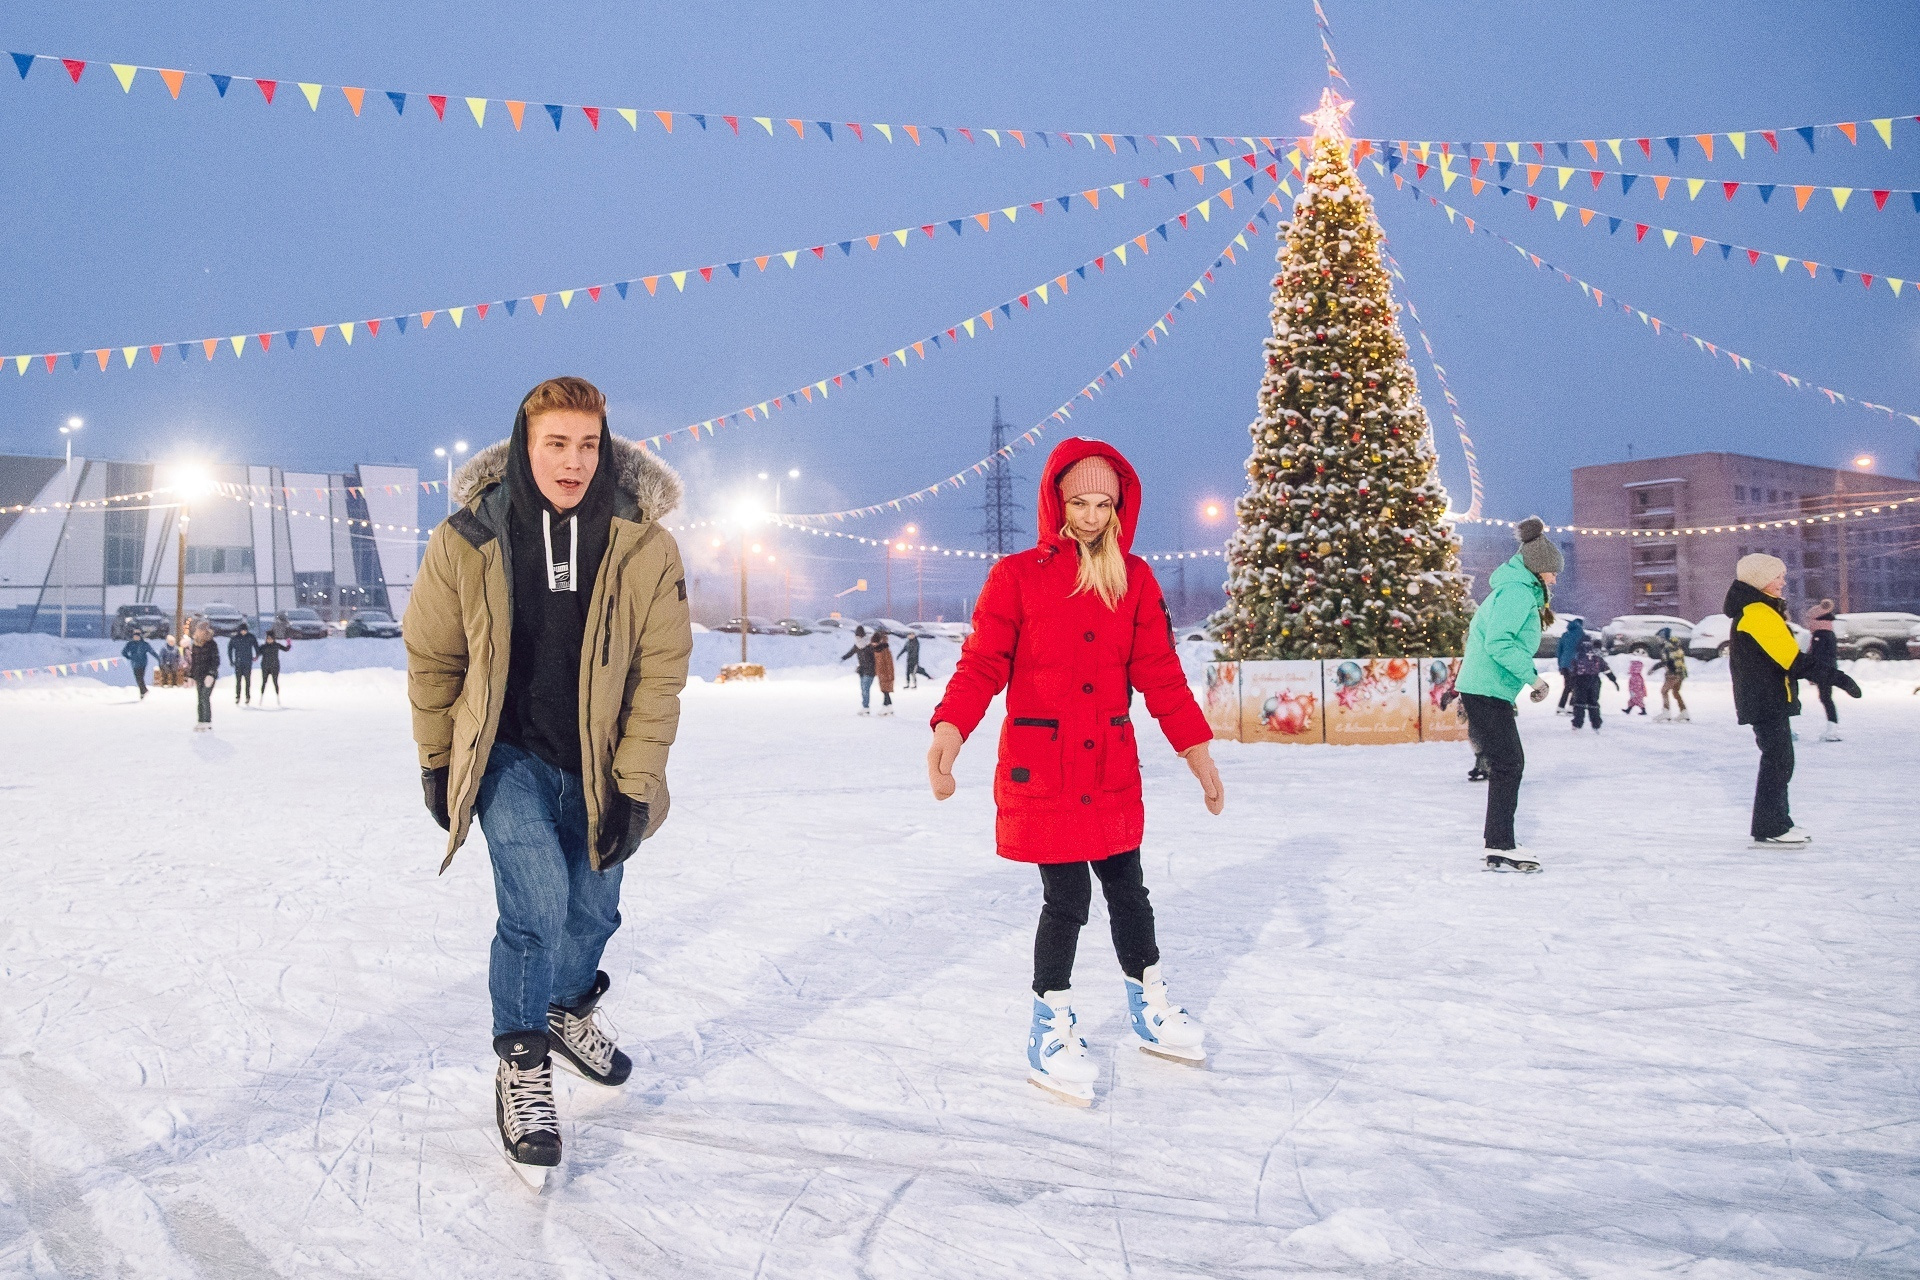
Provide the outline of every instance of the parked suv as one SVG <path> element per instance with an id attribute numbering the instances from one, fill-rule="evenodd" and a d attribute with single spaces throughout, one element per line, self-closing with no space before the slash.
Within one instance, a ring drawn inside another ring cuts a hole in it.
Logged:
<path id="1" fill-rule="evenodd" d="M 1730 647 L 1732 620 L 1722 612 L 1707 616 L 1695 624 L 1687 641 L 1689 655 L 1695 659 L 1708 660 L 1726 656 Z M 1811 642 L 1811 631 L 1789 620 L 1788 625 L 1801 651 L 1808 652 Z"/>
<path id="2" fill-rule="evenodd" d="M 357 609 L 344 627 L 347 638 L 399 638 L 402 633 L 400 624 L 386 609 Z"/>
<path id="3" fill-rule="evenodd" d="M 170 631 L 172 618 L 155 605 L 149 603 L 119 606 L 116 611 L 110 630 L 110 637 L 115 640 L 130 640 L 135 629 L 148 637 L 163 636 Z"/>
<path id="4" fill-rule="evenodd" d="M 1663 645 L 1657 633 L 1663 629 L 1670 629 L 1673 637 L 1685 643 L 1689 640 L 1693 624 L 1679 617 L 1654 614 L 1635 614 L 1616 617 L 1602 629 L 1601 635 L 1607 651 L 1615 654 L 1631 652 L 1643 655 L 1653 655 Z"/>
<path id="5" fill-rule="evenodd" d="M 1865 612 L 1839 614 L 1836 618 L 1836 643 L 1840 657 L 1870 660 L 1897 659 L 1909 656 L 1908 640 L 1916 626 L 1920 626 L 1920 615 L 1903 612 Z"/>
<path id="6" fill-rule="evenodd" d="M 199 617 L 204 619 L 216 636 L 225 637 L 234 635 L 247 620 L 244 614 L 232 605 L 220 602 L 215 602 L 202 606 L 197 612 Z"/>
<path id="7" fill-rule="evenodd" d="M 285 633 L 287 638 L 301 640 L 314 640 L 330 638 L 330 627 L 313 608 L 299 607 L 280 611 L 286 618 Z M 262 634 L 279 626 L 278 619 L 281 614 L 262 615 Z"/>

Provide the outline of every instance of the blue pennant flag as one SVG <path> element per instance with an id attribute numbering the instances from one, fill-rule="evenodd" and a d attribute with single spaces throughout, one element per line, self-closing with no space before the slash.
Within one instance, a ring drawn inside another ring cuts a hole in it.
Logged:
<path id="1" fill-rule="evenodd" d="M 1167 224 L 1161 223 L 1155 229 L 1161 236 L 1164 242 L 1169 239 Z"/>
<path id="2" fill-rule="evenodd" d="M 209 78 L 215 87 L 219 97 L 224 98 L 230 85 L 232 77 L 228 75 L 209 73 Z"/>
<path id="3" fill-rule="evenodd" d="M 1170 188 L 1177 190 L 1177 175 L 1170 173 L 1161 175 L 1167 182 Z"/>
<path id="4" fill-rule="evenodd" d="M 1676 136 L 1670 136 L 1662 139 L 1669 147 L 1675 159 L 1679 158 L 1680 153 L 1681 139 Z"/>
<path id="5" fill-rule="evenodd" d="M 871 362 L 865 365 L 865 369 L 870 378 L 874 375 L 874 366 Z"/>
<path id="6" fill-rule="evenodd" d="M 1039 138 L 1043 145 L 1050 149 L 1050 139 L 1048 133 L 1043 131 L 1032 135 Z"/>
<path id="7" fill-rule="evenodd" d="M 70 359 L 71 367 L 76 370 L 80 367 L 81 352 L 75 351 L 70 354 Z"/>
<path id="8" fill-rule="evenodd" d="M 839 246 L 843 251 L 843 256 L 850 256 L 852 242 L 850 240 L 839 242 Z M 737 264 L 735 264 L 736 268 L 735 274 L 737 275 Z"/>
<path id="9" fill-rule="evenodd" d="M 286 331 L 283 335 L 286 345 L 289 350 L 296 346 L 301 333 L 300 329 Z"/>
<path id="10" fill-rule="evenodd" d="M 1630 190 L 1638 175 L 1630 173 L 1620 173 L 1621 191 L 1623 195 L 1627 194 Z"/>
<path id="11" fill-rule="evenodd" d="M 1724 260 L 1729 260 L 1731 252 L 1734 246 L 1724 242 L 1719 245 Z"/>
<path id="12" fill-rule="evenodd" d="M 1760 184 L 1757 188 L 1763 202 L 1763 204 L 1770 202 L 1770 198 L 1776 188 L 1776 184 Z"/>
<path id="13" fill-rule="evenodd" d="M 940 337 L 938 334 L 931 335 L 930 340 L 935 347 L 939 348 L 941 344 Z"/>
<path id="14" fill-rule="evenodd" d="M 833 141 L 832 127 L 831 123 L 824 121 L 815 121 L 816 125 L 825 135 L 828 141 Z"/>
<path id="15" fill-rule="evenodd" d="M 849 369 L 844 375 L 849 381 L 857 382 L 858 376 L 858 370 Z"/>
<path id="16" fill-rule="evenodd" d="M 1920 191 L 1915 191 L 1911 193 L 1912 201 L 1916 212 L 1920 214 Z"/>
<path id="17" fill-rule="evenodd" d="M 517 306 L 517 299 L 507 299 L 501 302 L 509 317 L 513 317 Z"/>
<path id="18" fill-rule="evenodd" d="M 739 261 L 727 263 L 729 269 L 735 278 L 739 277 L 743 263 Z"/>
<path id="19" fill-rule="evenodd" d="M 1003 311 L 1003 316 L 1010 318 L 1012 304 L 1010 302 L 1001 304 L 999 309 Z"/>
<path id="20" fill-rule="evenodd" d="M 1220 151 L 1217 138 L 1210 136 L 1206 139 L 1208 144 L 1217 156 Z"/>
<path id="21" fill-rule="evenodd" d="M 1569 157 L 1569 145 L 1566 141 L 1562 141 L 1557 144 L 1563 159 Z"/>
<path id="22" fill-rule="evenodd" d="M 1070 211 L 1070 205 L 1071 195 L 1063 195 L 1055 198 L 1064 211 Z"/>
<path id="23" fill-rule="evenodd" d="M 1837 267 L 1830 267 L 1837 282 L 1844 282 L 1848 273 L 1845 269 Z"/>
<path id="24" fill-rule="evenodd" d="M 617 281 L 614 286 L 623 301 L 628 297 L 628 291 L 631 281 Z"/>
<path id="25" fill-rule="evenodd" d="M 386 95 L 394 106 L 397 114 L 403 116 L 408 94 L 400 91 L 388 91 Z"/>
<path id="26" fill-rule="evenodd" d="M 1497 185 L 1498 192 L 1503 196 L 1507 196 L 1513 194 L 1513 189 L 1504 185 Z"/>
<path id="27" fill-rule="evenodd" d="M 10 54 L 18 69 L 20 77 L 24 80 L 37 56 L 30 53 L 15 53 Z"/>
<path id="28" fill-rule="evenodd" d="M 183 362 L 189 359 L 189 351 L 191 344 L 185 342 L 177 344 L 177 349 Z"/>
<path id="29" fill-rule="evenodd" d="M 950 141 L 945 128 L 940 126 L 930 126 L 935 132 L 939 134 L 943 143 Z"/>
<path id="30" fill-rule="evenodd" d="M 1608 220 L 1609 224 L 1609 235 L 1614 234 L 1622 224 L 1622 219 L 1618 217 L 1609 216 Z"/>
<path id="31" fill-rule="evenodd" d="M 1083 264 L 1075 269 L 1081 280 L 1085 280 L 1087 267 Z"/>
<path id="32" fill-rule="evenodd" d="M 693 117 L 704 132 L 707 127 L 707 118 L 705 114 L 696 113 L 692 113 L 692 119 Z"/>
<path id="33" fill-rule="evenodd" d="M 1815 126 L 1806 126 L 1797 128 L 1796 132 L 1801 136 L 1811 152 L 1815 151 Z"/>
<path id="34" fill-rule="evenodd" d="M 954 233 L 958 236 L 963 234 L 963 220 L 957 219 L 950 220 L 948 225 L 953 229 Z"/>
<path id="35" fill-rule="evenodd" d="M 1512 162 L 1508 161 L 1499 161 L 1497 164 L 1500 180 L 1504 181 L 1507 177 L 1512 166 Z"/>
<path id="36" fill-rule="evenodd" d="M 563 105 L 543 104 L 553 121 L 556 131 L 560 131 L 564 110 Z"/>
<path id="37" fill-rule="evenodd" d="M 405 335 L 408 316 L 395 316 L 391 320 L 396 329 L 401 335 Z"/>

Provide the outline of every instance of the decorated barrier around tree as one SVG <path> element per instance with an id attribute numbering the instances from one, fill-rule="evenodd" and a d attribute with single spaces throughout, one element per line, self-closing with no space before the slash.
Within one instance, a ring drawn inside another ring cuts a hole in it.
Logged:
<path id="1" fill-rule="evenodd" d="M 1226 662 L 1207 666 L 1203 706 L 1216 740 L 1307 745 L 1377 745 L 1467 740 L 1466 722 L 1459 701 L 1445 696 L 1453 691 L 1462 659 L 1438 656 L 1422 658 L 1392 657 Z"/>

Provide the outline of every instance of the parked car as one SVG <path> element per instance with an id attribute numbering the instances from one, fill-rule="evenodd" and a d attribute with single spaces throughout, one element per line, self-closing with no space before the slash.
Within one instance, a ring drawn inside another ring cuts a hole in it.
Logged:
<path id="1" fill-rule="evenodd" d="M 400 624 L 388 611 L 379 609 L 357 609 L 345 625 L 345 635 L 349 638 L 399 638 L 402 633 Z M 290 610 L 289 623 L 293 621 Z"/>
<path id="2" fill-rule="evenodd" d="M 814 620 L 812 625 L 816 631 L 827 632 L 851 631 L 856 624 L 854 620 L 831 615 Z"/>
<path id="3" fill-rule="evenodd" d="M 1908 641 L 1920 623 L 1920 615 L 1903 612 L 1860 612 L 1839 614 L 1836 618 L 1836 642 L 1839 656 L 1873 661 L 1904 658 L 1911 654 L 1920 653 L 1920 649 L 1909 649 Z"/>
<path id="4" fill-rule="evenodd" d="M 201 606 L 196 615 L 205 620 L 215 635 L 225 637 L 234 635 L 247 620 L 245 615 L 233 606 L 220 601 Z"/>
<path id="5" fill-rule="evenodd" d="M 1726 614 L 1712 614 L 1694 625 L 1686 642 L 1690 656 L 1700 661 L 1724 657 L 1729 650 L 1732 620 Z M 1806 652 L 1811 646 L 1811 631 L 1789 620 L 1789 626 L 1801 650 Z"/>
<path id="6" fill-rule="evenodd" d="M 971 624 L 966 622 L 935 622 L 922 625 L 936 636 L 962 644 L 973 631 Z"/>
<path id="7" fill-rule="evenodd" d="M 791 635 L 795 636 L 813 634 L 814 628 L 809 624 L 799 619 L 790 617 L 779 619 L 773 624 L 776 634 Z"/>
<path id="8" fill-rule="evenodd" d="M 1182 642 L 1203 642 L 1210 641 L 1214 638 L 1208 634 L 1204 624 L 1199 624 L 1182 629 L 1177 630 L 1177 637 Z"/>
<path id="9" fill-rule="evenodd" d="M 889 618 L 870 618 L 861 621 L 860 625 L 865 626 L 870 633 L 879 628 L 884 628 L 891 637 L 903 637 L 910 633 L 921 634 L 923 638 L 932 635 L 912 624 Z"/>
<path id="10" fill-rule="evenodd" d="M 265 634 L 279 625 L 278 620 L 279 613 L 284 613 L 287 619 L 285 631 L 287 638 L 302 640 L 316 640 L 329 638 L 331 631 L 329 624 L 312 608 L 299 607 L 273 613 L 262 614 L 259 625 L 259 634 Z"/>
<path id="11" fill-rule="evenodd" d="M 1550 626 L 1543 628 L 1541 640 L 1535 655 L 1537 659 L 1556 659 L 1558 643 L 1571 622 L 1577 619 L 1585 623 L 1583 615 L 1559 614 Z"/>
<path id="12" fill-rule="evenodd" d="M 149 603 L 118 606 L 110 630 L 110 637 L 115 640 L 130 640 L 134 631 L 138 630 L 146 637 L 163 636 L 171 632 L 172 616 L 164 612 L 156 605 Z"/>
<path id="13" fill-rule="evenodd" d="M 759 616 L 751 615 L 744 619 L 737 617 L 731 618 L 716 626 L 711 630 L 738 635 L 744 629 L 750 634 L 765 635 L 782 634 L 774 620 Z"/>
<path id="14" fill-rule="evenodd" d="M 1686 642 L 1691 634 L 1693 624 L 1682 618 L 1669 615 L 1649 614 L 1633 614 L 1616 617 L 1601 630 L 1601 637 L 1608 653 L 1654 654 L 1662 645 L 1657 632 L 1663 629 L 1670 629 L 1674 637 Z"/>

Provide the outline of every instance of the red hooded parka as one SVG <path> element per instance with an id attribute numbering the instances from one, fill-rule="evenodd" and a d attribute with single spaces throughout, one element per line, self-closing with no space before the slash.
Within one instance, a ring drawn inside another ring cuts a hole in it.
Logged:
<path id="1" fill-rule="evenodd" d="M 1008 693 L 994 782 L 997 848 L 1002 857 L 1035 864 L 1098 860 L 1141 847 L 1145 819 L 1135 729 L 1128 715 L 1136 689 L 1177 753 L 1211 740 L 1212 734 L 1181 669 L 1162 592 L 1147 563 L 1130 552 L 1139 510 L 1140 486 L 1135 471 L 1120 453 L 1105 442 L 1075 437 L 1062 441 L 1048 458 L 1039 486 L 1037 547 L 999 560 L 990 573 L 975 609 L 971 634 L 931 723 L 947 722 L 969 737 L 999 691 Z M 1128 591 L 1112 610 L 1092 591 L 1076 594 L 1079 544 L 1059 533 L 1066 519 L 1057 483 L 1068 469 L 1089 455 L 1105 458 L 1119 475 L 1118 534 L 1128 569 Z"/>

